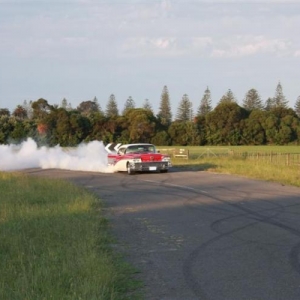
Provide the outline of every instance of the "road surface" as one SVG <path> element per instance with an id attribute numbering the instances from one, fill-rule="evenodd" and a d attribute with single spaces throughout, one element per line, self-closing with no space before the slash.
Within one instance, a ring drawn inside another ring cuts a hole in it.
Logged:
<path id="1" fill-rule="evenodd" d="M 300 189 L 275 183 L 271 183 L 235 176 L 197 171 L 190 171 L 173 168 L 168 174 L 143 173 L 131 176 L 123 173 L 109 174 L 60 170 L 45 170 L 35 169 L 25 170 L 28 174 L 69 180 L 99 195 L 106 205 L 107 217 L 111 220 L 112 230 L 117 239 L 117 249 L 126 254 L 127 260 L 140 270 L 139 278 L 145 282 L 145 299 L 154 300 L 273 300 L 300 300 L 300 266 L 299 262 L 300 242 Z"/>

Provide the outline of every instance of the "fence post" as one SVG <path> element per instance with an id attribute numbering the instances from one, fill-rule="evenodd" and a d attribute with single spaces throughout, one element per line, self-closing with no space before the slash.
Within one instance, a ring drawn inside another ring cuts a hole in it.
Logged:
<path id="1" fill-rule="evenodd" d="M 272 165 L 273 157 L 273 152 L 271 150 L 270 157 L 270 161 Z"/>

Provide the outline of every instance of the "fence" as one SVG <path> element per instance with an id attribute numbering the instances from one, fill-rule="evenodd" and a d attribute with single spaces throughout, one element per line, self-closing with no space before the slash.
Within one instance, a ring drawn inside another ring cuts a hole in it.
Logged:
<path id="1" fill-rule="evenodd" d="M 300 153 L 281 153 L 267 152 L 259 153 L 261 152 L 254 153 L 250 152 L 236 152 L 232 151 L 228 154 L 233 157 L 243 159 L 256 161 L 261 162 L 278 165 L 284 165 L 289 166 L 296 165 L 300 166 Z"/>
<path id="2" fill-rule="evenodd" d="M 170 155 L 172 158 L 189 159 L 189 151 L 190 150 L 181 148 L 183 149 L 167 148 L 169 149 L 158 149 L 160 152 L 161 153 Z"/>
<path id="3" fill-rule="evenodd" d="M 203 151 L 194 151 L 192 152 L 187 149 L 165 148 L 167 149 L 159 149 L 160 152 L 169 155 L 173 158 L 194 160 L 206 158 L 219 158 L 224 157 L 248 160 L 259 163 L 260 162 L 278 165 L 294 166 L 292 165 L 300 166 L 300 153 L 287 153 L 265 152 L 242 152 L 230 150 L 229 148 L 207 148 Z"/>

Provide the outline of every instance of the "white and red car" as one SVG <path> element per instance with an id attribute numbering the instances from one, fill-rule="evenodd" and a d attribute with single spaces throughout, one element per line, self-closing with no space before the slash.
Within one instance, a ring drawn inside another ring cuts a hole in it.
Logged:
<path id="1" fill-rule="evenodd" d="M 135 144 L 130 144 L 118 145 L 114 148 L 116 151 L 108 153 L 108 164 L 114 167 L 115 172 L 121 171 L 125 171 L 129 174 L 132 174 L 136 172 L 150 171 L 157 172 L 167 172 L 171 166 L 170 156 L 159 153 L 156 148 L 153 144 L 141 143 L 137 143 Z M 109 151 L 109 145 L 105 148 Z"/>

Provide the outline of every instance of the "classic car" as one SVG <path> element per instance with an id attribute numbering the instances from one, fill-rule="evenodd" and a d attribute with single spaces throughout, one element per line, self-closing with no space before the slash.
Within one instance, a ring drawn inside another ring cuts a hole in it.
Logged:
<path id="1" fill-rule="evenodd" d="M 108 165 L 113 167 L 115 172 L 121 171 L 125 171 L 129 174 L 132 174 L 136 172 L 151 171 L 164 173 L 162 172 L 167 172 L 171 166 L 170 156 L 163 154 L 159 153 L 156 148 L 153 144 L 143 143 L 139 143 L 135 144 L 130 144 L 118 145 L 114 149 L 115 151 L 111 152 L 108 147 L 105 148 L 109 151 L 108 156 Z"/>

